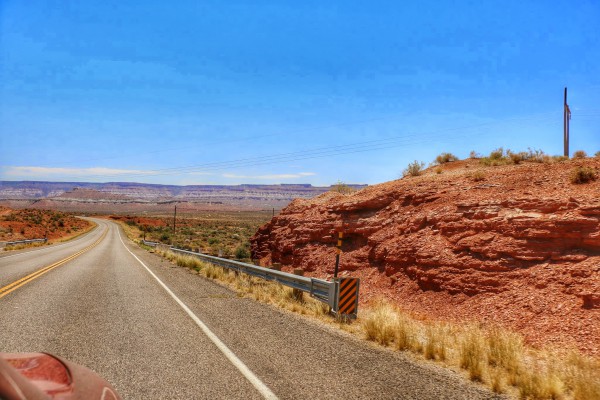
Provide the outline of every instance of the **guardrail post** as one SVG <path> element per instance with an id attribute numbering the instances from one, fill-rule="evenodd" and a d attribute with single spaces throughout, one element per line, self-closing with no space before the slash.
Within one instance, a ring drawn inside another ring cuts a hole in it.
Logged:
<path id="1" fill-rule="evenodd" d="M 298 289 L 293 289 L 293 298 L 297 301 L 302 301 L 303 299 L 303 291 Z M 294 272 L 294 275 L 304 276 L 304 271 L 301 269 L 294 269 L 293 274 Z"/>

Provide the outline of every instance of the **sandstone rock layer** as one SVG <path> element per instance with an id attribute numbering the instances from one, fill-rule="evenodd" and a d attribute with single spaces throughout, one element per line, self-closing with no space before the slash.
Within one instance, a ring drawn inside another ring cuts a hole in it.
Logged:
<path id="1" fill-rule="evenodd" d="M 600 160 L 588 158 L 552 164 L 527 164 L 482 168 L 476 160 L 467 160 L 444 165 L 441 175 L 429 170 L 424 176 L 408 178 L 377 185 L 346 195 L 330 192 L 308 200 L 295 200 L 252 237 L 252 254 L 264 264 L 278 262 L 289 268 L 303 268 L 309 275 L 330 278 L 333 272 L 337 231 L 345 233 L 340 271 L 361 278 L 361 304 L 381 295 L 391 299 L 407 310 L 432 318 L 496 323 L 522 332 L 531 343 L 538 345 L 574 346 L 591 354 L 600 355 L 600 180 L 578 185 L 570 183 L 570 174 L 578 165 L 600 170 Z"/>

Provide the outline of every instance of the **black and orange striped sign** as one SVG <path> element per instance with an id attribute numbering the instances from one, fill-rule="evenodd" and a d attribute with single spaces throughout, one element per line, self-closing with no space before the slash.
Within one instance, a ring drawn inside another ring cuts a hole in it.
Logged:
<path id="1" fill-rule="evenodd" d="M 342 314 L 356 316 L 358 303 L 359 278 L 339 278 L 339 282 L 338 311 L 337 309 L 338 314 Z"/>

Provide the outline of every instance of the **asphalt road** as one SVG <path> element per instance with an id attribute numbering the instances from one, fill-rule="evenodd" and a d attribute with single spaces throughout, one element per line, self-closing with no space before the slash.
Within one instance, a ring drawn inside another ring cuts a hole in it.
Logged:
<path id="1" fill-rule="evenodd" d="M 251 300 L 238 297 L 228 289 L 174 266 L 132 244 L 111 221 L 95 220 L 99 225 L 94 231 L 65 245 L 0 256 L 0 352 L 23 352 L 40 351 L 52 353 L 93 369 L 110 382 L 125 399 L 175 398 L 188 399 L 251 399 L 270 398 L 293 399 L 361 398 L 376 399 L 471 399 L 496 398 L 493 394 L 462 379 L 456 373 L 433 366 L 416 364 L 403 354 L 382 349 L 320 324 Z M 86 248 L 84 253 L 30 281 L 7 294 L 1 288 Z"/>

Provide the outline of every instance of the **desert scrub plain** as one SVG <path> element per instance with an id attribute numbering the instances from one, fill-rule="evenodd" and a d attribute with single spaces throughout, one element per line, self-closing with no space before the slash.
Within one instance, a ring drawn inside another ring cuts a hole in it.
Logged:
<path id="1" fill-rule="evenodd" d="M 50 242 L 67 240 L 77 236 L 93 228 L 93 224 L 88 221 L 78 218 L 71 214 L 56 211 L 32 209 L 13 210 L 5 207 L 0 207 L 0 241 L 16 241 L 28 239 L 38 239 L 47 237 Z M 11 246 L 4 249 L 7 250 L 13 250 L 21 246 Z"/>
<path id="2" fill-rule="evenodd" d="M 143 216 L 110 216 L 112 220 L 119 222 L 124 226 L 131 238 L 138 240 L 144 238 L 149 241 L 154 241 L 188 250 L 199 251 L 206 254 L 225 257 L 233 257 L 243 260 L 250 260 L 249 241 L 250 237 L 264 224 L 270 220 L 273 215 L 273 211 L 211 211 L 211 212 L 180 213 L 176 219 L 175 235 L 173 232 L 173 215 L 167 215 L 151 217 Z"/>

